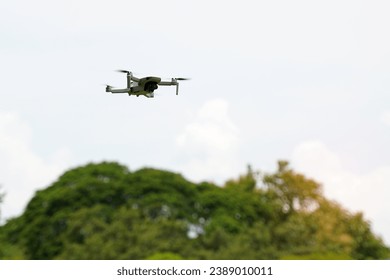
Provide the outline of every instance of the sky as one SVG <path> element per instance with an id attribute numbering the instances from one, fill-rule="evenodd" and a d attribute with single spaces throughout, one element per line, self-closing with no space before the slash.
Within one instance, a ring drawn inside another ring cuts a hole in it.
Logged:
<path id="1" fill-rule="evenodd" d="M 175 171 L 196 182 L 207 180 L 220 184 L 245 172 L 249 163 L 253 169 L 268 172 L 275 172 L 278 160 L 289 160 L 292 168 L 321 183 L 325 195 L 352 211 L 362 211 L 377 234 L 390 244 L 390 213 L 386 206 L 390 196 L 390 41 L 388 34 L 390 3 L 384 0 L 342 0 L 206 1 L 148 0 L 144 1 L 100 0 L 34 1 L 16 0 L 1 2 L 0 33 L 0 191 L 7 193 L 0 208 L 3 220 L 21 214 L 36 190 L 46 188 L 68 169 L 92 162 L 117 161 L 135 170 L 145 166 Z M 123 88 L 126 82 L 124 74 L 116 73 L 115 69 L 128 69 L 138 76 L 191 77 L 190 81 L 181 82 L 178 97 L 173 87 L 158 88 L 154 99 L 106 93 L 104 83 Z"/>

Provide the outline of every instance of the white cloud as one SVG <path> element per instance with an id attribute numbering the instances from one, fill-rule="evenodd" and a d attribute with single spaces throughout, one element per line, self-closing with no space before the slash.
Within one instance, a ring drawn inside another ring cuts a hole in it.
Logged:
<path id="1" fill-rule="evenodd" d="M 235 170 L 238 145 L 238 129 L 231 120 L 228 114 L 228 102 L 222 99 L 214 99 L 205 103 L 198 111 L 194 120 L 184 128 L 184 130 L 177 136 L 176 142 L 181 152 L 185 156 L 182 160 L 184 164 L 181 169 L 193 179 L 199 180 L 212 179 L 228 179 Z"/>
<path id="2" fill-rule="evenodd" d="M 388 245 L 390 242 L 390 216 L 386 210 L 388 201 L 390 200 L 390 165 L 379 167 L 369 172 L 360 174 L 350 171 L 342 163 L 341 157 L 332 151 L 322 143 L 318 141 L 308 141 L 301 144 L 294 149 L 292 157 L 292 163 L 297 170 L 323 184 L 325 196 L 339 202 L 348 209 L 354 211 L 362 211 L 365 215 L 372 223 L 375 232 L 382 236 Z"/>
<path id="3" fill-rule="evenodd" d="M 69 153 L 64 149 L 60 149 L 51 156 L 49 160 L 41 157 L 33 151 L 31 146 L 32 132 L 28 125 L 15 113 L 4 112 L 0 112 L 0 184 L 2 187 L 2 191 L 6 193 L 4 203 L 1 207 L 3 217 L 8 217 L 20 214 L 35 191 L 39 188 L 45 187 L 55 179 L 64 170 L 68 163 Z"/>

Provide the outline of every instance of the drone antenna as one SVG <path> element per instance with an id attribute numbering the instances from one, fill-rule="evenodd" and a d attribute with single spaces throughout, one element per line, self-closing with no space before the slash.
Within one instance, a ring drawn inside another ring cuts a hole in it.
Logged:
<path id="1" fill-rule="evenodd" d="M 176 95 L 178 95 L 179 91 L 179 83 L 177 83 L 176 86 Z"/>

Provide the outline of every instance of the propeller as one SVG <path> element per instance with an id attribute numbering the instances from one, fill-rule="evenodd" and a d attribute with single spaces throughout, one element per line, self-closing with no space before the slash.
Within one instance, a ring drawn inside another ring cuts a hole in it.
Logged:
<path id="1" fill-rule="evenodd" d="M 130 74 L 130 71 L 124 70 L 123 70 L 120 69 L 115 71 L 128 74 Z"/>
<path id="2" fill-rule="evenodd" d="M 190 78 L 174 78 L 172 79 L 176 81 L 176 95 L 178 95 L 179 91 L 179 83 L 177 83 L 177 81 L 181 81 L 190 80 Z"/>

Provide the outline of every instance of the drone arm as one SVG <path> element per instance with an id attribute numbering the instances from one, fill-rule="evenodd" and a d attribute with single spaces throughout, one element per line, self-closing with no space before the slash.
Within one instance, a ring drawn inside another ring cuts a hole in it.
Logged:
<path id="1" fill-rule="evenodd" d="M 158 85 L 165 86 L 177 85 L 178 83 L 175 81 L 162 81 L 158 83 Z"/>
<path id="2" fill-rule="evenodd" d="M 114 94 L 117 93 L 127 93 L 131 90 L 129 88 L 123 89 L 113 89 L 111 88 L 107 91 L 112 93 Z"/>
<path id="3" fill-rule="evenodd" d="M 127 72 L 127 88 L 131 88 L 132 86 L 132 81 L 137 82 L 137 83 L 141 80 L 138 78 L 133 76 L 132 72 Z"/>
<path id="4" fill-rule="evenodd" d="M 178 95 L 179 89 L 179 84 L 176 78 L 174 78 L 170 81 L 162 81 L 158 83 L 159 85 L 164 86 L 172 86 L 172 85 L 176 86 L 176 95 Z"/>
<path id="5" fill-rule="evenodd" d="M 138 82 L 140 81 L 140 79 L 136 77 L 132 76 L 131 77 L 131 81 Z"/>

